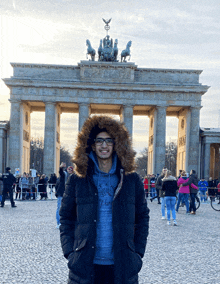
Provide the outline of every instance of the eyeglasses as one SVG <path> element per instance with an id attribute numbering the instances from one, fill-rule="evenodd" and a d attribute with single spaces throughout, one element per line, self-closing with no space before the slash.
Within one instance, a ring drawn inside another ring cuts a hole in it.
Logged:
<path id="1" fill-rule="evenodd" d="M 105 141 L 108 146 L 112 146 L 114 144 L 114 140 L 111 138 L 100 138 L 102 137 L 94 139 L 94 142 L 97 143 L 95 144 L 99 146 L 102 145 Z"/>

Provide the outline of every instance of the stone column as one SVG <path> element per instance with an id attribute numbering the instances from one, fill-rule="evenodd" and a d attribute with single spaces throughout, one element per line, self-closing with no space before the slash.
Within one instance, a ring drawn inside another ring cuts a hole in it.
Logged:
<path id="1" fill-rule="evenodd" d="M 15 172 L 15 168 L 20 168 L 21 170 L 22 165 L 21 148 L 22 150 L 23 146 L 21 143 L 23 135 L 22 130 L 20 112 L 21 114 L 21 101 L 13 100 L 9 100 L 11 104 L 10 123 L 9 149 L 8 151 L 9 155 L 9 165 L 6 165 L 11 167 L 11 172 L 13 173 Z"/>
<path id="2" fill-rule="evenodd" d="M 178 139 L 177 146 L 178 144 L 177 153 L 177 165 L 176 172 L 178 176 L 179 170 L 184 170 L 186 169 L 186 165 L 188 162 L 188 147 L 189 143 L 188 142 L 188 138 L 189 136 L 188 131 L 190 128 L 190 124 L 189 113 L 187 109 L 184 109 L 184 110 L 180 112 L 178 116 L 179 120 L 178 127 Z"/>
<path id="3" fill-rule="evenodd" d="M 43 168 L 44 174 L 49 175 L 56 172 L 56 158 L 55 160 L 56 152 L 56 121 L 57 123 L 56 114 L 56 106 L 54 102 L 45 102 L 45 121 L 44 142 L 44 161 Z"/>
<path id="4" fill-rule="evenodd" d="M 214 171 L 214 178 L 217 179 L 218 179 L 219 175 L 219 144 L 215 144 L 214 146 L 215 152 L 215 156 Z"/>
<path id="5" fill-rule="evenodd" d="M 85 121 L 86 121 L 90 114 L 90 105 L 85 103 L 79 103 L 79 131 L 81 131 L 81 129 Z"/>
<path id="6" fill-rule="evenodd" d="M 199 129 L 200 111 L 200 107 L 193 107 L 190 109 L 191 113 L 190 126 L 189 145 L 188 165 L 188 167 L 187 171 L 190 172 L 191 168 L 192 169 L 196 171 L 196 173 L 198 173 L 199 153 Z"/>
<path id="7" fill-rule="evenodd" d="M 131 105 L 123 105 L 122 109 L 121 110 L 121 121 L 124 122 L 125 125 L 129 133 L 131 138 L 132 138 L 133 130 L 133 106 Z"/>
<path id="8" fill-rule="evenodd" d="M 4 150 L 4 144 L 5 134 L 5 130 L 0 128 L 0 160 L 1 158 L 0 163 L 0 173 L 3 173 L 5 170 L 5 168 L 6 164 L 5 166 Z"/>
<path id="9" fill-rule="evenodd" d="M 210 143 L 205 143 L 204 152 L 204 177 L 207 181 L 209 179 L 210 175 L 210 145 L 211 147 Z"/>
<path id="10" fill-rule="evenodd" d="M 165 165 L 165 152 L 166 132 L 166 107 L 164 106 L 157 106 L 156 109 L 156 120 L 155 138 L 155 146 L 154 150 L 155 156 L 155 167 L 154 174 L 160 174 L 162 170 L 162 169 Z"/>

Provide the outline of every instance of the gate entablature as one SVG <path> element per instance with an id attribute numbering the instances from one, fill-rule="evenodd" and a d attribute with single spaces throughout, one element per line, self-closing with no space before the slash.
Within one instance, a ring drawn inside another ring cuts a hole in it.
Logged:
<path id="1" fill-rule="evenodd" d="M 79 113 L 79 130 L 90 113 L 107 113 L 118 114 L 125 123 L 131 135 L 133 126 L 133 115 L 148 115 L 150 119 L 149 146 L 149 173 L 159 173 L 164 165 L 165 153 L 166 115 L 178 116 L 179 120 L 185 118 L 187 127 L 180 134 L 182 151 L 178 153 L 182 164 L 178 166 L 189 170 L 198 168 L 199 118 L 201 103 L 201 97 L 209 88 L 199 83 L 200 70 L 177 70 L 161 69 L 139 68 L 133 63 L 82 61 L 76 66 L 64 65 L 30 64 L 12 63 L 14 74 L 11 78 L 4 79 L 5 84 L 10 88 L 11 112 L 9 148 L 9 159 L 11 167 L 20 167 L 21 171 L 24 167 L 23 157 L 28 155 L 29 150 L 26 144 L 29 130 L 21 131 L 22 127 L 19 121 L 25 121 L 22 117 L 34 111 L 45 111 L 45 143 L 46 162 L 44 168 L 46 174 L 56 172 L 59 164 L 59 130 L 58 119 L 62 112 L 68 112 Z M 57 156 L 56 161 L 50 159 L 54 156 Z M 182 138 L 185 134 L 186 139 Z"/>

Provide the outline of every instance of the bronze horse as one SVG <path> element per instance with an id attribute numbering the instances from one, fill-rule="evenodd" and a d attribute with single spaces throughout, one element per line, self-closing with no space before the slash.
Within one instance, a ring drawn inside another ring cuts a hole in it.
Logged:
<path id="1" fill-rule="evenodd" d="M 88 45 L 86 57 L 88 60 L 88 55 L 92 56 L 91 57 L 91 60 L 94 61 L 95 61 L 95 56 L 96 52 L 95 49 L 93 49 L 89 40 L 87 38 L 86 43 L 87 47 Z"/>
<path id="2" fill-rule="evenodd" d="M 129 61 L 131 56 L 130 53 L 130 49 L 132 42 L 133 41 L 129 41 L 127 44 L 126 49 L 121 52 L 121 62 L 126 62 L 126 60 L 125 60 L 128 55 L 129 57 Z"/>

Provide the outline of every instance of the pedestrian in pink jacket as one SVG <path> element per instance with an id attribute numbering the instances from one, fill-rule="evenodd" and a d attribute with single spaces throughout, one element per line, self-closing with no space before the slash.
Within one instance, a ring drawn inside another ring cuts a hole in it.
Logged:
<path id="1" fill-rule="evenodd" d="M 189 185 L 180 187 L 180 186 L 182 184 L 186 183 L 189 179 L 188 177 L 187 179 L 186 172 L 184 171 L 182 171 L 181 176 L 178 180 L 177 182 L 178 188 L 179 186 L 178 201 L 176 207 L 176 212 L 178 212 L 179 206 L 181 201 L 185 203 L 186 207 L 186 213 L 189 214 L 190 214 L 189 209 L 189 202 L 188 200 L 190 192 Z M 199 188 L 192 183 L 191 186 L 192 187 L 195 189 L 197 189 Z"/>

